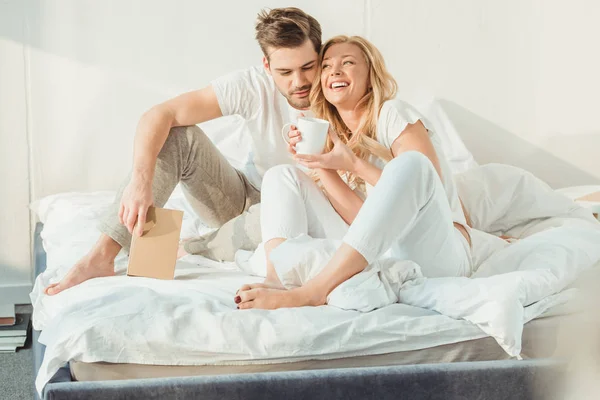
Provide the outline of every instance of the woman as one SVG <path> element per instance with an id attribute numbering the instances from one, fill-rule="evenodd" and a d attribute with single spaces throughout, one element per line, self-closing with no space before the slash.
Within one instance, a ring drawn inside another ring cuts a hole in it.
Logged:
<path id="1" fill-rule="evenodd" d="M 264 284 L 244 285 L 234 298 L 240 309 L 290 307 L 325 304 L 328 294 L 337 286 L 359 272 L 384 254 L 415 261 L 426 277 L 469 276 L 472 267 L 469 231 L 448 164 L 441 149 L 439 138 L 428 127 L 428 122 L 408 104 L 395 99 L 396 83 L 386 69 L 381 54 L 370 42 L 360 37 L 337 36 L 325 43 L 320 53 L 320 73 L 311 93 L 311 107 L 317 117 L 329 120 L 331 127 L 326 152 L 320 155 L 294 155 L 297 162 L 311 169 L 316 176 L 314 180 L 294 166 L 282 165 L 267 171 L 263 179 L 261 229 L 267 260 L 267 278 Z M 329 262 L 318 275 L 303 286 L 292 290 L 283 290 L 269 258 L 270 252 L 287 239 L 301 234 L 317 238 L 342 239 L 342 244 Z"/>

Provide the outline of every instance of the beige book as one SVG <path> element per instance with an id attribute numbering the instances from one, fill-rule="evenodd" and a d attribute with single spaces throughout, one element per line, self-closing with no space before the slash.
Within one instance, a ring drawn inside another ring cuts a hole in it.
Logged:
<path id="1" fill-rule="evenodd" d="M 161 279 L 173 279 L 183 218 L 183 211 L 153 207 L 149 207 L 142 236 L 134 234 L 131 243 L 127 273 L 130 276 L 147 277 Z"/>

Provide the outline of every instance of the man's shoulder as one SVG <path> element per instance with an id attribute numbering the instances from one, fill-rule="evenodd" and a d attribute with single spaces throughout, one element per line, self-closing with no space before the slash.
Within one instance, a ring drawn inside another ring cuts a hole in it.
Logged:
<path id="1" fill-rule="evenodd" d="M 214 80 L 213 83 L 221 84 L 226 82 L 231 83 L 235 82 L 242 85 L 246 84 L 259 87 L 263 86 L 270 87 L 273 85 L 272 79 L 266 72 L 262 66 L 254 66 L 246 68 L 239 69 L 222 76 Z"/>
<path id="2" fill-rule="evenodd" d="M 236 114 L 240 115 L 246 119 L 256 118 L 267 110 L 271 110 L 274 106 L 278 91 L 277 91 L 271 76 L 261 67 L 256 66 L 235 71 L 216 79 L 211 82 L 223 115 L 231 115 Z"/>

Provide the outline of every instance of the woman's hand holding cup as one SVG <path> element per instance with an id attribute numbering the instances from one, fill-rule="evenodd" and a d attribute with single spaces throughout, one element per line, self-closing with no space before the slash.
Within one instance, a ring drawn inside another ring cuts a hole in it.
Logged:
<path id="1" fill-rule="evenodd" d="M 342 141 L 334 131 L 330 129 L 328 134 L 333 143 L 333 149 L 327 153 L 319 154 L 298 154 L 293 157 L 297 162 L 306 167 L 312 169 L 326 169 L 347 171 L 353 173 L 356 168 L 358 158 L 348 146 L 344 143 Z"/>

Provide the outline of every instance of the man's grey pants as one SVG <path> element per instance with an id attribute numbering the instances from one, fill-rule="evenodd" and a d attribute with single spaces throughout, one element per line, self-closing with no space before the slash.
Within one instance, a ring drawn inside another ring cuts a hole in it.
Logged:
<path id="1" fill-rule="evenodd" d="M 260 202 L 260 192 L 250 184 L 245 176 L 230 164 L 200 128 L 196 126 L 172 128 L 158 156 L 152 188 L 154 205 L 161 208 L 167 201 L 177 184 L 181 182 L 185 196 L 195 211 L 205 224 L 212 227 L 219 227 L 248 210 L 252 205 Z M 191 253 L 201 254 L 219 260 L 232 259 L 236 249 L 253 249 L 260 240 L 260 228 L 258 211 L 250 218 L 243 218 L 206 237 L 186 244 L 186 250 Z M 109 236 L 128 251 L 131 243 L 131 236 L 126 227 L 119 222 L 118 213 L 123 192 L 130 179 L 129 177 L 121 186 L 110 209 L 100 222 L 98 226 L 101 232 Z M 236 234 L 240 243 L 234 243 Z M 214 248 L 223 245 L 222 249 Z"/>

